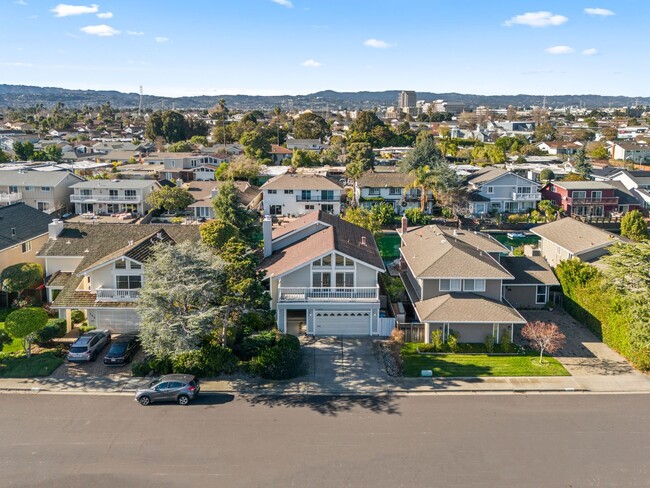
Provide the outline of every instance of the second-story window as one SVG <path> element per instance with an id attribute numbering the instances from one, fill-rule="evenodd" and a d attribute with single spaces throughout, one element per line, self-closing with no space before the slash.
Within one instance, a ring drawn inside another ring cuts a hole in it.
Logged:
<path id="1" fill-rule="evenodd" d="M 492 186 L 487 186 L 486 189 L 486 193 L 489 194 L 493 194 L 494 192 L 494 187 Z"/>
<path id="2" fill-rule="evenodd" d="M 372 187 L 370 188 L 369 189 L 369 195 L 380 195 L 381 190 L 380 188 L 376 188 Z"/>
<path id="3" fill-rule="evenodd" d="M 119 261 L 115 261 L 115 269 L 126 269 L 127 267 L 126 261 L 124 260 L 117 260 Z"/>
<path id="4" fill-rule="evenodd" d="M 301 196 L 302 200 L 306 200 L 307 201 L 311 200 L 311 191 L 309 190 L 302 190 L 301 192 Z"/>
<path id="5" fill-rule="evenodd" d="M 402 193 L 402 188 L 398 187 L 391 187 L 389 190 L 389 194 L 392 195 L 401 195 Z"/>
<path id="6" fill-rule="evenodd" d="M 109 195 L 112 197 L 117 197 L 118 195 L 118 190 L 112 190 L 114 189 L 110 190 L 109 191 Z"/>
<path id="7" fill-rule="evenodd" d="M 92 196 L 92 190 L 90 189 L 81 189 L 80 191 L 80 195 L 85 196 Z"/>
<path id="8" fill-rule="evenodd" d="M 51 187 L 47 186 L 43 186 L 45 187 L 41 187 L 41 191 L 45 192 L 49 192 L 51 191 Z"/>
<path id="9" fill-rule="evenodd" d="M 141 269 L 142 267 L 140 263 L 132 262 L 130 264 L 130 269 Z"/>
<path id="10" fill-rule="evenodd" d="M 467 279 L 463 281 L 463 285 L 464 291 L 473 292 L 481 292 L 485 291 L 485 279 Z"/>
<path id="11" fill-rule="evenodd" d="M 137 275 L 130 275 L 126 276 L 116 276 L 116 289 L 138 289 L 142 287 L 142 280 L 141 276 Z"/>
<path id="12" fill-rule="evenodd" d="M 461 291 L 461 279 L 441 279 L 440 282 L 439 289 L 444 292 L 449 291 Z"/>
<path id="13" fill-rule="evenodd" d="M 331 190 L 322 190 L 321 193 L 321 199 L 324 201 L 333 201 L 334 199 L 334 192 Z"/>
<path id="14" fill-rule="evenodd" d="M 277 190 L 273 189 L 269 189 L 268 192 L 268 194 L 277 194 Z"/>
<path id="15" fill-rule="evenodd" d="M 125 190 L 125 196 L 130 197 L 135 197 L 136 195 L 136 190 L 132 190 L 133 189 L 129 190 Z"/>
<path id="16" fill-rule="evenodd" d="M 284 190 L 284 194 L 293 194 L 293 190 Z"/>
<path id="17" fill-rule="evenodd" d="M 9 193 L 18 193 L 18 187 L 16 186 L 9 186 Z"/>

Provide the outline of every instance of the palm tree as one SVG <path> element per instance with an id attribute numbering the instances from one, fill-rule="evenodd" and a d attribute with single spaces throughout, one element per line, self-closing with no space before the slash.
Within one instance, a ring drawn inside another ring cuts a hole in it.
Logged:
<path id="1" fill-rule="evenodd" d="M 405 188 L 408 190 L 414 188 L 420 189 L 420 209 L 424 212 L 426 208 L 427 198 L 429 191 L 434 191 L 437 185 L 435 174 L 429 165 L 425 165 L 414 169 L 411 173 L 414 178 L 413 182 Z"/>

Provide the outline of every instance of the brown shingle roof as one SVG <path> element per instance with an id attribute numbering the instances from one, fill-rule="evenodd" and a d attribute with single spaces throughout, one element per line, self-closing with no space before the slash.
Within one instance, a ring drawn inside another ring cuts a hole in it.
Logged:
<path id="1" fill-rule="evenodd" d="M 610 234 L 590 225 L 569 217 L 560 220 L 538 226 L 531 229 L 532 233 L 550 241 L 570 252 L 573 254 L 579 254 L 589 250 L 614 244 L 619 240 L 616 236 Z"/>
<path id="2" fill-rule="evenodd" d="M 402 235 L 401 253 L 415 277 L 420 278 L 479 278 L 512 279 L 511 275 L 494 259 L 485 251 L 476 248 L 443 232 L 438 226 L 431 225 L 412 229 Z"/>
<path id="3" fill-rule="evenodd" d="M 260 187 L 263 190 L 282 190 L 286 189 L 301 190 L 341 190 L 341 187 L 326 177 L 318 175 L 288 174 L 283 174 L 270 179 Z"/>
<path id="4" fill-rule="evenodd" d="M 408 174 L 399 172 L 382 172 L 368 171 L 361 176 L 358 180 L 358 187 L 371 187 L 375 188 L 380 187 L 406 187 L 414 181 L 414 177 Z"/>
<path id="5" fill-rule="evenodd" d="M 503 303 L 470 293 L 451 293 L 414 303 L 419 318 L 423 322 L 474 323 L 526 323 L 525 319 L 513 308 Z"/>
<path id="6" fill-rule="evenodd" d="M 271 144 L 271 153 L 274 154 L 293 154 L 293 150 L 275 144 Z"/>
<path id="7" fill-rule="evenodd" d="M 522 284 L 537 285 L 559 285 L 559 282 L 549 265 L 544 258 L 540 256 L 524 257 L 509 257 L 502 257 L 500 262 L 514 277 L 513 284 L 518 285 Z"/>

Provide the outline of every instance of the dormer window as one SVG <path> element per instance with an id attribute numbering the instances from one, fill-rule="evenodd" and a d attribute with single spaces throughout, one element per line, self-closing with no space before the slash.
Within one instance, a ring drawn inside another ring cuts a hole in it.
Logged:
<path id="1" fill-rule="evenodd" d="M 140 263 L 132 262 L 130 264 L 130 269 L 142 269 L 142 265 Z"/>
<path id="2" fill-rule="evenodd" d="M 126 269 L 127 267 L 126 261 L 123 259 L 121 260 L 115 261 L 115 269 Z"/>

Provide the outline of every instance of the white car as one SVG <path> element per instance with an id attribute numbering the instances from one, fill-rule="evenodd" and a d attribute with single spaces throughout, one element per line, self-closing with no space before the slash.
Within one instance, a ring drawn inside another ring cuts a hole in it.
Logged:
<path id="1" fill-rule="evenodd" d="M 111 334 L 109 330 L 93 330 L 79 337 L 71 347 L 68 353 L 67 360 L 73 362 L 79 362 L 94 361 L 97 357 L 99 353 L 111 340 Z"/>

